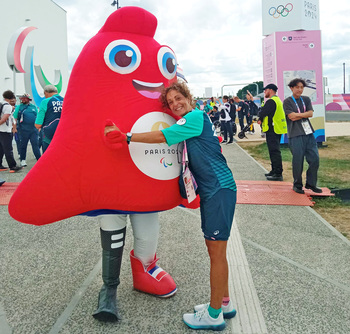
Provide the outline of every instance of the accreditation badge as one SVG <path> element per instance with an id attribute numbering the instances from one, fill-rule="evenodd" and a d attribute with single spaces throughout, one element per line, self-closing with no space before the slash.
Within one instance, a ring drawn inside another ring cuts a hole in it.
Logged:
<path id="1" fill-rule="evenodd" d="M 305 120 L 302 120 L 302 124 L 304 131 L 306 135 L 312 134 L 312 130 L 309 122 L 307 119 L 303 119 Z"/>
<path id="2" fill-rule="evenodd" d="M 190 203 L 195 199 L 197 195 L 196 195 L 195 191 L 197 187 L 196 181 L 194 180 L 193 176 L 188 167 L 187 166 L 185 170 L 183 173 L 183 179 L 186 191 L 188 202 Z"/>

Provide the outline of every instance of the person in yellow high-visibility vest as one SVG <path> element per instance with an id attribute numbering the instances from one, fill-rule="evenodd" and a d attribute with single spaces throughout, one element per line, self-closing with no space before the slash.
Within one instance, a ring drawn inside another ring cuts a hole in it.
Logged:
<path id="1" fill-rule="evenodd" d="M 283 104 L 279 97 L 276 94 L 278 87 L 274 84 L 269 84 L 263 88 L 264 92 L 265 98 L 268 99 L 260 111 L 259 116 L 258 124 L 262 124 L 262 130 L 266 135 L 266 140 L 269 152 L 271 163 L 271 171 L 265 175 L 268 181 L 283 181 L 282 171 L 283 173 L 282 158 L 280 148 L 281 135 L 287 133 L 287 127 L 285 115 L 283 108 Z"/>

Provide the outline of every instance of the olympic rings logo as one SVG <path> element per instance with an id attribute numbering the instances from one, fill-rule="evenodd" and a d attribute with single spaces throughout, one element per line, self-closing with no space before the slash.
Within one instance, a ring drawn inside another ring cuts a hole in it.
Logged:
<path id="1" fill-rule="evenodd" d="M 293 10 L 293 4 L 291 3 L 289 3 L 284 6 L 282 5 L 277 6 L 279 7 L 271 7 L 268 12 L 270 16 L 272 16 L 276 19 L 280 17 L 280 16 L 285 17 Z"/>

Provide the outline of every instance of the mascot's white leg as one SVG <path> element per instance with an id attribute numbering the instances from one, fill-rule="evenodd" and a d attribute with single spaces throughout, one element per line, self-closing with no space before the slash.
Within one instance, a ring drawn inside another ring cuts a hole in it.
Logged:
<path id="1" fill-rule="evenodd" d="M 156 265 L 157 259 L 156 254 L 159 232 L 159 228 L 158 213 L 151 213 L 147 214 L 134 214 L 130 215 L 130 218 L 133 230 L 134 238 L 134 250 L 131 251 L 130 256 L 133 278 L 134 289 L 147 293 L 155 295 L 159 297 L 169 297 L 175 294 L 177 290 L 176 285 L 172 277 L 165 271 Z"/>
<path id="2" fill-rule="evenodd" d="M 120 282 L 119 276 L 120 272 L 125 239 L 127 215 L 102 215 L 98 217 L 100 224 L 101 239 L 102 251 L 102 277 L 104 283 L 99 293 L 98 306 L 97 310 L 93 314 L 94 318 L 103 321 L 117 321 L 121 319 L 118 312 L 116 297 L 117 287 Z"/>

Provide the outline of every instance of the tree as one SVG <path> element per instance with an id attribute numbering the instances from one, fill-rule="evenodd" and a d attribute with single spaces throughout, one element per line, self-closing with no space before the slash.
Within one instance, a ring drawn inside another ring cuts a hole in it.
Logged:
<path id="1" fill-rule="evenodd" d="M 259 89 L 259 93 L 261 93 L 263 90 L 263 81 L 257 81 L 253 83 L 246 86 L 239 90 L 238 89 L 237 95 L 240 99 L 244 99 L 248 89 L 252 94 L 254 96 L 258 95 L 257 94 L 257 89 L 256 84 L 257 84 Z"/>

